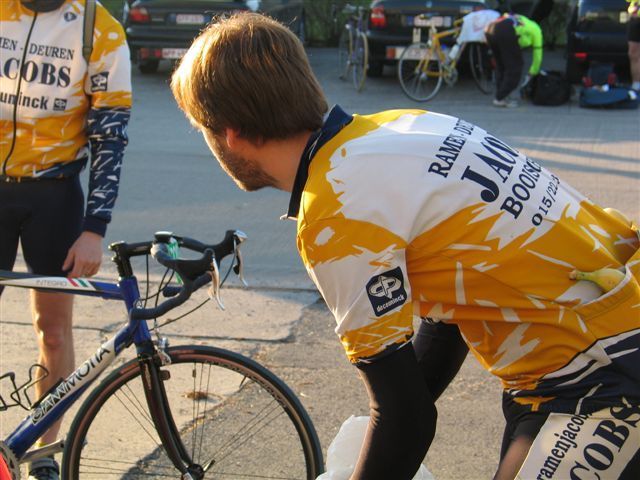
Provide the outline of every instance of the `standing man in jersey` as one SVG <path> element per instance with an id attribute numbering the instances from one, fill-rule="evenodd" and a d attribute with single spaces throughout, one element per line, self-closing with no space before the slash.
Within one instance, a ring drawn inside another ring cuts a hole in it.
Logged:
<path id="1" fill-rule="evenodd" d="M 508 97 L 520 86 L 524 64 L 522 49 L 531 47 L 533 52 L 532 59 L 525 82 L 526 83 L 539 74 L 543 55 L 543 37 L 541 29 L 537 23 L 522 15 L 514 14 L 506 14 L 486 27 L 485 35 L 487 42 L 492 50 L 496 61 L 496 93 L 493 103 L 495 107 L 505 107 L 509 108 L 518 106 L 518 102 Z"/>
<path id="2" fill-rule="evenodd" d="M 101 4 L 96 4 L 92 48 L 88 62 L 83 55 L 83 35 L 85 0 L 14 0 L 0 4 L 1 53 L 0 84 L 0 269 L 13 269 L 19 243 L 29 270 L 37 274 L 76 277 L 92 276 L 98 271 L 102 258 L 102 242 L 117 195 L 122 158 L 127 141 L 126 130 L 130 114 L 131 98 L 130 59 L 123 29 Z M 33 291 L 31 296 L 33 317 L 40 353 L 38 362 L 49 370 L 49 376 L 35 387 L 38 397 L 73 370 L 74 360 L 72 333 L 73 295 Z M 31 465 L 30 479 L 58 479 L 58 467 L 53 459 L 45 459 Z M 85 204 L 78 174 L 89 165 L 89 184 Z M 40 445 L 56 440 L 59 427 L 58 423 L 40 438 Z"/>
<path id="3" fill-rule="evenodd" d="M 640 0 L 627 0 L 629 3 L 628 11 L 629 15 L 628 28 L 628 53 L 630 64 L 630 68 L 632 83 L 631 88 L 640 93 Z"/>
<path id="4" fill-rule="evenodd" d="M 239 14 L 211 25 L 196 39 L 172 77 L 172 89 L 180 107 L 203 136 L 221 165 L 242 189 L 251 191 L 270 186 L 291 192 L 288 217 L 297 219 L 297 244 L 302 260 L 336 319 L 336 329 L 349 360 L 357 367 L 370 398 L 370 422 L 352 480 L 409 480 L 415 474 L 433 438 L 436 424 L 436 400 L 463 362 L 468 348 L 503 384 L 506 425 L 497 480 L 544 478 L 599 478 L 637 479 L 640 471 L 640 318 L 640 244 L 636 227 L 609 214 L 541 166 L 482 129 L 458 118 L 417 110 L 393 110 L 364 116 L 348 114 L 336 106 L 327 114 L 327 104 L 298 39 L 286 27 L 258 14 Z M 572 279 L 573 269 L 612 276 L 606 293 L 592 281 Z M 426 319 L 412 345 L 414 313 Z"/>

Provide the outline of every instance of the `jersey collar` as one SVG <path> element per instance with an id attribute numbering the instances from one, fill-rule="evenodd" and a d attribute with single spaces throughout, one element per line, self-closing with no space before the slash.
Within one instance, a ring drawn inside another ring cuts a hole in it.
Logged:
<path id="1" fill-rule="evenodd" d="M 340 106 L 335 105 L 328 114 L 322 127 L 311 135 L 303 152 L 300 160 L 292 191 L 288 211 L 280 218 L 296 220 L 299 211 L 302 195 L 308 176 L 308 170 L 311 162 L 314 156 L 319 149 L 330 140 L 345 126 L 352 121 L 353 117 L 345 112 Z"/>

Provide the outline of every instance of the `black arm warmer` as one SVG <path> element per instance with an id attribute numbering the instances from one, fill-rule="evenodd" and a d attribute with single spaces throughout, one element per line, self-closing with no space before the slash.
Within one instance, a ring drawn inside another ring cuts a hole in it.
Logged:
<path id="1" fill-rule="evenodd" d="M 422 378 L 412 345 L 410 344 L 370 364 L 358 366 L 370 398 L 370 420 L 358 462 L 351 480 L 411 480 L 416 473 L 434 437 L 437 415 L 433 400 Z"/>
<path id="2" fill-rule="evenodd" d="M 468 352 L 468 347 L 464 341 L 457 326 L 440 322 L 434 324 L 423 320 L 413 340 L 413 344 L 419 367 L 428 388 L 435 402 L 440 396 L 458 372 L 464 361 Z"/>

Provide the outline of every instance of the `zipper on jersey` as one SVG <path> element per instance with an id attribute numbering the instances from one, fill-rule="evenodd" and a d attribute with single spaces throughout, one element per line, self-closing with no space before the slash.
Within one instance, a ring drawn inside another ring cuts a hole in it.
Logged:
<path id="1" fill-rule="evenodd" d="M 8 161 L 12 154 L 16 144 L 17 124 L 17 117 L 18 103 L 23 76 L 22 75 L 31 36 L 39 12 L 34 12 L 33 18 L 26 40 L 21 61 L 18 70 L 18 81 L 15 94 L 15 100 L 13 108 L 13 114 L 12 118 L 13 126 L 13 131 L 12 142 L 6 157 L 3 161 L 2 168 L 2 175 L 6 175 Z"/>

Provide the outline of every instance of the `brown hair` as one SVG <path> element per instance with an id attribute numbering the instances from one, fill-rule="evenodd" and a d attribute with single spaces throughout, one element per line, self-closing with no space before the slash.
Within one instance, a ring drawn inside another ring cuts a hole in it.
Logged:
<path id="1" fill-rule="evenodd" d="M 283 139 L 303 132 L 320 128 L 327 109 L 326 99 L 312 70 L 301 42 L 288 28 L 274 20 L 256 13 L 239 13 L 211 24 L 193 43 L 172 76 L 171 87 L 177 102 L 191 122 L 216 134 L 220 134 L 227 128 L 237 129 L 242 137 L 253 140 Z"/>

